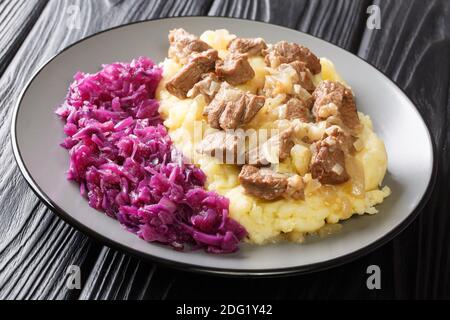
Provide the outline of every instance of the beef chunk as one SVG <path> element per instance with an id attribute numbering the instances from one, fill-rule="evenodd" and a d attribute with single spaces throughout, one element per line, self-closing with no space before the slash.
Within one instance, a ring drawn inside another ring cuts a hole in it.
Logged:
<path id="1" fill-rule="evenodd" d="M 232 132 L 218 131 L 213 133 L 206 135 L 202 141 L 198 145 L 196 149 L 197 152 L 214 157 L 218 159 L 223 163 L 232 164 L 245 164 L 245 136 Z"/>
<path id="2" fill-rule="evenodd" d="M 313 97 L 316 99 L 313 107 L 313 113 L 315 116 L 317 121 L 325 120 L 330 117 L 334 117 L 340 119 L 344 125 L 354 132 L 360 129 L 360 123 L 352 91 L 340 83 L 339 82 L 326 80 L 321 82 L 317 87 L 313 93 Z"/>
<path id="3" fill-rule="evenodd" d="M 268 66 L 275 68 L 284 63 L 290 63 L 295 61 L 299 61 L 304 62 L 311 73 L 316 74 L 321 72 L 321 67 L 320 60 L 307 48 L 297 44 L 284 41 L 280 41 L 274 45 L 268 46 L 270 47 L 262 52 L 265 54 L 265 61 Z"/>
<path id="4" fill-rule="evenodd" d="M 217 62 L 215 70 L 219 78 L 226 81 L 232 85 L 238 85 L 246 82 L 252 79 L 256 75 L 249 62 L 246 55 L 229 55 L 225 60 L 221 60 Z"/>
<path id="5" fill-rule="evenodd" d="M 286 159 L 290 155 L 290 151 L 294 145 L 294 143 L 292 139 L 293 129 L 287 129 L 282 132 L 272 137 L 265 142 L 258 146 L 252 149 L 247 152 L 246 161 L 248 163 L 257 166 L 262 166 L 267 165 L 271 163 L 278 163 Z"/>
<path id="6" fill-rule="evenodd" d="M 340 146 L 344 153 L 349 154 L 354 153 L 355 151 L 354 145 L 355 139 L 349 132 L 336 125 L 332 125 L 326 129 L 324 134 L 324 138 L 331 137 L 333 137 L 337 142 Z"/>
<path id="7" fill-rule="evenodd" d="M 166 89 L 172 94 L 176 96 L 181 99 L 186 98 L 188 92 L 197 82 L 201 80 L 203 74 L 213 71 L 215 66 L 215 63 L 218 58 L 218 51 L 211 49 L 200 53 L 194 54 L 190 57 L 189 62 L 178 71 L 166 84 Z"/>
<path id="8" fill-rule="evenodd" d="M 220 88 L 220 82 L 217 76 L 213 73 L 210 73 L 202 75 L 202 80 L 196 83 L 192 89 L 188 92 L 187 97 L 194 97 L 200 94 L 203 95 L 208 104 L 214 97 Z"/>
<path id="9" fill-rule="evenodd" d="M 240 183 L 248 194 L 267 200 L 273 200 L 279 198 L 287 191 L 288 181 L 285 175 L 276 173 L 267 168 L 260 168 L 250 165 L 244 165 L 239 175 Z"/>
<path id="10" fill-rule="evenodd" d="M 306 63 L 299 61 L 295 61 L 288 64 L 291 66 L 295 69 L 298 76 L 298 80 L 294 82 L 296 83 L 294 84 L 300 84 L 302 88 L 306 90 L 310 93 L 312 93 L 315 89 L 314 83 L 313 82 L 311 73 L 307 67 Z"/>
<path id="11" fill-rule="evenodd" d="M 192 53 L 196 53 L 205 51 L 212 48 L 208 44 L 201 40 L 197 37 L 187 32 L 184 29 L 180 28 L 178 29 L 174 29 L 169 32 L 169 39 L 170 45 L 168 55 L 170 58 L 174 58 L 183 64 L 188 63 L 188 58 Z"/>
<path id="12" fill-rule="evenodd" d="M 239 100 L 234 103 L 226 102 L 226 106 L 223 112 L 220 117 L 219 121 L 221 129 L 236 129 L 241 125 L 250 122 L 251 120 L 262 107 L 264 105 L 265 99 L 264 97 L 251 94 L 245 93 Z"/>
<path id="13" fill-rule="evenodd" d="M 233 54 L 237 53 L 242 54 L 246 54 L 249 56 L 261 55 L 263 50 L 267 48 L 265 41 L 261 38 L 236 38 L 228 44 L 228 50 Z"/>
<path id="14" fill-rule="evenodd" d="M 307 103 L 299 99 L 295 98 L 292 98 L 287 101 L 285 111 L 284 118 L 290 120 L 296 119 L 300 119 L 303 122 L 311 122 L 311 113 Z"/>
<path id="15" fill-rule="evenodd" d="M 207 115 L 209 125 L 214 128 L 219 129 L 235 129 L 241 125 L 248 123 L 264 105 L 266 99 L 262 96 L 257 96 L 232 87 L 226 83 L 222 83 L 221 88 L 209 105 L 205 108 L 204 115 Z"/>
<path id="16" fill-rule="evenodd" d="M 290 177 L 284 174 L 277 173 L 268 168 L 260 168 L 250 165 L 244 165 L 241 170 L 239 177 L 240 182 L 246 193 L 265 200 L 274 200 L 281 197 L 297 199 L 304 199 L 304 190 L 303 181 L 300 176 L 296 175 Z"/>
<path id="17" fill-rule="evenodd" d="M 293 129 L 287 129 L 282 132 L 278 135 L 275 136 L 268 140 L 269 143 L 274 143 L 274 145 L 278 145 L 279 147 L 279 155 L 280 161 L 282 161 L 289 157 L 290 153 L 291 150 L 294 145 L 294 143 L 292 139 L 293 133 Z"/>
<path id="18" fill-rule="evenodd" d="M 311 94 L 315 88 L 310 71 L 303 62 L 297 61 L 280 64 L 277 68 L 268 70 L 270 74 L 266 77 L 263 91 L 266 96 L 274 97 L 281 93 L 289 92 L 289 96 L 294 96 L 299 98 L 312 105 L 314 101 Z"/>
<path id="19" fill-rule="evenodd" d="M 301 100 L 310 111 L 311 111 L 314 104 L 314 99 L 312 95 L 300 85 L 296 84 L 294 84 L 293 89 L 293 93 L 288 95 L 287 97 L 288 101 L 291 98 L 295 98 Z"/>
<path id="20" fill-rule="evenodd" d="M 294 144 L 292 138 L 293 129 L 288 129 L 279 134 L 272 137 L 258 146 L 249 151 L 251 138 L 242 131 L 219 131 L 206 135 L 202 141 L 197 146 L 196 151 L 216 158 L 227 164 L 251 164 L 257 166 L 263 166 L 272 163 L 277 163 L 285 159 L 290 155 L 290 151 Z M 257 140 L 257 133 L 255 137 Z"/>
<path id="21" fill-rule="evenodd" d="M 319 180 L 323 184 L 329 184 L 334 185 L 344 183 L 350 179 L 345 167 L 345 154 L 337 138 L 333 136 L 327 136 L 327 137 L 317 142 L 312 146 L 313 152 L 310 167 L 312 177 Z"/>

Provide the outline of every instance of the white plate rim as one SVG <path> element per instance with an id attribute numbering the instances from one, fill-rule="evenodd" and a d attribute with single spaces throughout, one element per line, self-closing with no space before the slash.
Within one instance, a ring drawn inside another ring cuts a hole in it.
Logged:
<path id="1" fill-rule="evenodd" d="M 58 52 L 45 61 L 33 74 L 22 90 L 13 108 L 10 131 L 13 154 L 20 171 L 28 184 L 41 201 L 53 212 L 66 222 L 87 235 L 96 239 L 108 246 L 157 263 L 180 270 L 234 277 L 269 277 L 302 274 L 320 271 L 342 265 L 363 256 L 387 243 L 404 230 L 419 214 L 430 198 L 436 181 L 438 162 L 435 143 L 430 133 L 430 129 L 419 112 L 417 107 L 404 91 L 382 71 L 372 64 L 355 54 L 337 45 L 323 39 L 301 31 L 263 21 L 258 21 L 241 18 L 188 15 L 179 17 L 169 17 L 141 20 L 120 25 L 97 32 L 76 41 Z M 313 37 L 346 52 L 363 61 L 391 82 L 410 103 L 413 107 L 412 111 L 416 112 L 426 129 L 432 153 L 432 170 L 427 187 L 416 207 L 409 213 L 405 219 L 390 231 L 368 245 L 359 249 L 336 258 L 316 263 L 292 267 L 268 269 L 230 269 L 197 265 L 189 263 L 170 260 L 136 250 L 119 242 L 105 236 L 77 221 L 68 213 L 57 205 L 37 184 L 29 172 L 21 156 L 16 136 L 16 125 L 19 109 L 26 92 L 35 79 L 45 67 L 57 57 L 74 46 L 97 35 L 128 26 L 152 21 L 185 18 L 217 18 L 230 20 L 249 21 L 278 27 Z"/>

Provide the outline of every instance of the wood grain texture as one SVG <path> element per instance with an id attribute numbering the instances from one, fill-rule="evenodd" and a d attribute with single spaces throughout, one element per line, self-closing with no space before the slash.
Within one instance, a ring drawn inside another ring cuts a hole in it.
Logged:
<path id="1" fill-rule="evenodd" d="M 0 79 L 0 117 L 1 121 L 0 134 L 0 160 L 2 164 L 0 168 L 0 207 L 2 211 L 0 229 L 0 299 L 29 298 L 68 298 L 77 297 L 79 292 L 69 290 L 64 286 L 67 265 L 74 264 L 81 266 L 82 275 L 88 275 L 100 250 L 100 246 L 69 226 L 50 212 L 35 196 L 22 177 L 14 162 L 10 142 L 9 126 L 13 104 L 27 81 L 38 67 L 50 57 L 68 45 L 95 32 L 132 21 L 136 21 L 164 15 L 194 14 L 199 12 L 200 4 L 193 6 L 192 2 L 146 1 L 121 2 L 115 1 L 63 1 L 55 0 L 49 2 L 17 52 L 9 51 L 13 56 L 4 58 L 11 61 Z M 68 6 L 80 5 L 80 29 L 67 29 Z M 2 46 L 16 46 L 8 41 L 13 36 L 2 38 Z M 4 29 L 15 30 L 6 24 Z M 16 42 L 22 40 L 16 37 Z"/>
<path id="2" fill-rule="evenodd" d="M 404 2 L 383 0 L 376 2 L 382 11 L 381 30 L 366 30 L 359 53 L 363 58 L 372 63 L 394 80 L 405 91 L 415 104 L 431 131 L 438 151 L 439 172 L 435 190 L 431 200 L 420 215 L 411 226 L 391 243 L 392 248 L 393 272 L 397 297 L 406 298 L 450 298 L 450 246 L 449 195 L 449 166 L 450 154 L 449 146 L 450 74 L 450 3 L 446 1 L 418 1 Z"/>
<path id="3" fill-rule="evenodd" d="M 207 14 L 215 16 L 223 16 L 243 18 L 268 22 L 309 33 L 343 47 L 349 50 L 354 51 L 358 48 L 363 31 L 365 12 L 371 1 L 362 0 L 358 1 L 344 0 L 346 1 L 334 1 L 330 0 L 322 1 L 306 1 L 302 0 L 292 1 L 273 1 L 267 0 L 263 1 L 255 0 L 249 1 L 215 0 Z"/>
<path id="4" fill-rule="evenodd" d="M 294 1 L 221 0 L 187 1 L 122 1 L 108 0 L 68 1 L 51 0 L 47 3 L 26 1 L 18 11 L 8 0 L 0 3 L 0 17 L 11 17 L 0 22 L 0 151 L 0 209 L 0 298 L 63 299 L 132 299 L 235 298 L 311 299 L 318 298 L 405 298 L 450 297 L 450 250 L 448 230 L 450 226 L 448 197 L 449 129 L 447 129 L 449 101 L 450 3 L 446 1 L 381 1 L 376 3 L 381 9 L 381 30 L 370 30 L 365 27 L 367 15 L 366 10 L 372 1 Z M 29 189 L 14 163 L 9 142 L 9 126 L 11 107 L 27 80 L 38 66 L 55 53 L 76 40 L 98 31 L 129 22 L 153 18 L 181 15 L 201 15 L 230 16 L 270 22 L 313 34 L 358 54 L 384 71 L 404 89 L 417 105 L 420 112 L 431 127 L 439 151 L 440 171 L 438 185 L 432 200 L 415 223 L 393 241 L 370 254 L 349 264 L 314 274 L 277 279 L 231 279 L 186 273 L 155 265 L 101 245 L 70 227 L 44 207 Z M 65 285 L 65 270 L 70 263 L 81 266 L 83 282 L 82 291 L 68 290 Z M 369 291 L 366 287 L 366 267 L 372 264 L 380 265 L 382 272 L 382 291 Z M 67 8 L 74 4 L 80 7 L 81 29 L 67 29 Z M 30 16 L 23 12 L 39 12 Z"/>
<path id="5" fill-rule="evenodd" d="M 0 206 L 2 210 L 0 229 L 0 298 L 66 298 L 77 297 L 79 292 L 67 290 L 64 284 L 66 267 L 71 264 L 80 265 L 83 275 L 88 275 L 100 250 L 100 246 L 69 226 L 49 211 L 39 201 L 25 182 L 14 163 L 10 142 L 9 125 L 13 103 L 27 81 L 39 65 L 54 54 L 76 40 L 98 31 L 131 21 L 136 21 L 164 15 L 195 14 L 198 9 L 188 11 L 187 7 L 194 7 L 188 2 L 178 4 L 162 1 L 119 2 L 115 1 L 80 1 L 81 29 L 67 29 L 68 7 L 78 2 L 70 1 L 50 1 L 13 58 L 8 58 L 11 62 L 0 79 L 0 147 L 2 151 L 0 155 L 1 166 L 0 171 Z M 1 39 L 8 45 L 11 37 Z M 22 41 L 18 37 L 16 42 Z"/>
<path id="6" fill-rule="evenodd" d="M 16 1 L 4 1 L 0 2 L 0 77 L 4 71 L 4 70 L 33 26 L 47 4 L 47 0 L 18 0 Z"/>

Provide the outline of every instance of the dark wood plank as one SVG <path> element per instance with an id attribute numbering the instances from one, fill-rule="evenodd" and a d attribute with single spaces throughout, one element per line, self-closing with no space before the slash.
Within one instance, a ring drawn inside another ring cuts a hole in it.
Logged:
<path id="1" fill-rule="evenodd" d="M 448 231 L 450 227 L 448 190 L 449 190 L 449 170 L 448 165 L 450 158 L 449 140 L 450 80 L 450 3 L 446 1 L 376 1 L 382 11 L 381 30 L 366 30 L 358 54 L 382 70 L 402 88 L 413 101 L 429 126 L 438 151 L 439 171 L 436 188 L 431 200 L 413 225 L 393 241 L 391 254 L 393 275 L 396 298 L 450 298 L 450 292 L 450 235 Z"/>
<path id="2" fill-rule="evenodd" d="M 365 20 L 364 22 L 366 8 L 371 4 L 371 0 L 362 0 L 358 1 L 346 0 L 332 1 L 328 0 L 310 1 L 301 0 L 293 1 L 261 1 L 255 0 L 249 1 L 215 0 L 208 14 L 215 16 L 223 16 L 243 18 L 268 22 L 279 25 L 281 25 L 309 33 L 336 44 L 354 52 L 357 50 L 362 36 Z"/>
<path id="3" fill-rule="evenodd" d="M 2 209 L 2 221 L 0 233 L 0 297 L 9 299 L 16 298 L 66 298 L 78 293 L 69 291 L 64 287 L 65 270 L 68 265 L 73 264 L 88 268 L 89 264 L 86 260 L 91 254 L 89 248 L 95 247 L 84 235 L 74 230 L 57 218 L 40 203 L 28 187 L 14 164 L 10 143 L 9 128 L 11 107 L 26 81 L 31 75 L 36 67 L 61 48 L 49 41 L 58 25 L 65 27 L 65 13 L 63 10 L 58 20 L 41 17 L 28 36 L 0 80 L 0 93 L 1 99 L 0 108 L 2 123 L 0 134 L 1 160 L 3 164 L 0 173 L 0 188 L 1 192 L 0 205 Z M 40 8 L 31 2 L 25 2 L 31 7 L 18 8 L 26 13 L 33 12 Z M 60 32 L 60 40 L 56 42 L 60 45 L 67 45 L 70 38 L 64 39 L 66 32 Z M 56 1 L 51 6 L 46 8 L 44 14 L 51 15 Z M 14 52 L 14 45 L 10 45 L 8 52 Z"/>
<path id="4" fill-rule="evenodd" d="M 150 298 L 149 293 L 152 299 L 164 299 L 165 293 L 170 285 L 170 281 L 166 281 L 167 278 L 162 276 L 161 272 L 156 273 L 157 267 L 149 263 L 129 256 L 120 252 L 104 247 L 90 276 L 78 299 L 87 300 L 105 300 L 128 299 L 136 300 Z"/>
<path id="5" fill-rule="evenodd" d="M 280 279 L 228 279 L 175 271 L 136 259 L 118 251 L 99 246 L 68 226 L 42 207 L 25 184 L 14 165 L 0 167 L 0 206 L 3 210 L 0 227 L 0 297 L 13 298 L 75 298 L 79 293 L 67 290 L 64 285 L 65 266 L 73 263 L 81 265 L 84 279 L 80 299 L 110 299 L 239 298 L 291 298 L 298 299 L 333 298 L 449 297 L 449 277 L 448 200 L 448 169 L 441 165 L 441 172 L 436 193 L 420 218 L 397 239 L 372 253 L 350 264 L 314 274 Z M 0 117 L 5 120 L 0 127 L 0 161 L 13 164 L 6 122 L 10 116 L 10 105 L 36 66 L 52 54 L 72 42 L 93 32 L 124 23 L 154 17 L 197 14 L 224 15 L 267 21 L 309 32 L 358 53 L 385 71 L 405 89 L 418 106 L 428 123 L 432 124 L 433 135 L 437 141 L 441 164 L 449 161 L 447 122 L 448 118 L 449 34 L 448 28 L 449 4 L 443 1 L 415 2 L 382 1 L 380 5 L 382 13 L 382 29 L 370 31 L 365 28 L 367 1 L 237 1 L 132 1 L 81 1 L 82 29 L 68 32 L 65 28 L 64 14 L 71 1 L 51 1 L 0 80 Z M 382 272 L 382 291 L 369 291 L 366 287 L 366 267 L 372 264 L 380 265 Z M 39 35 L 41 42 L 32 41 Z"/>
<path id="6" fill-rule="evenodd" d="M 65 287 L 66 267 L 71 264 L 80 265 L 83 276 L 88 276 L 92 267 L 95 263 L 101 247 L 81 233 L 73 229 L 46 209 L 38 200 L 22 178 L 14 162 L 10 142 L 9 125 L 13 103 L 27 81 L 39 65 L 54 54 L 74 41 L 101 30 L 132 21 L 136 21 L 161 16 L 201 13 L 209 8 L 208 2 L 198 3 L 194 6 L 192 1 L 181 2 L 157 1 L 85 1 L 79 2 L 54 0 L 48 4 L 0 79 L 0 116 L 2 120 L 0 130 L 0 161 L 4 164 L 0 168 L 0 206 L 2 210 L 0 229 L 0 298 L 68 298 L 77 297 L 79 292 L 69 290 Z M 75 3 L 80 3 L 80 29 L 67 29 L 67 8 Z"/>
<path id="7" fill-rule="evenodd" d="M 0 76 L 2 75 L 5 69 L 15 54 L 39 16 L 47 4 L 47 0 L 18 0 L 14 1 L 4 1 L 0 2 Z"/>
<path id="8" fill-rule="evenodd" d="M 90 269 L 89 262 L 96 258 L 97 249 L 92 248 L 97 245 L 83 235 L 76 231 L 67 224 L 63 223 L 43 206 L 39 205 L 32 213 L 34 218 L 27 221 L 21 229 L 25 231 L 11 240 L 1 251 L 1 294 L 0 299 L 57 299 L 76 298 L 79 293 L 67 289 L 65 285 L 65 274 L 68 267 L 73 264 L 79 266 L 84 270 Z"/>

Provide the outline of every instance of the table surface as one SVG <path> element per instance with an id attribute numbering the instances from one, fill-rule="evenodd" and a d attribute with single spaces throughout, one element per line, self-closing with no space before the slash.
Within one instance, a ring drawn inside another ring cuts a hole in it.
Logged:
<path id="1" fill-rule="evenodd" d="M 449 91 L 450 59 L 450 0 L 423 1 L 376 1 L 294 0 L 290 1 L 198 0 L 181 1 L 151 0 L 81 0 L 0 0 L 0 276 L 0 299 L 181 299 L 185 298 L 222 299 L 230 298 L 301 299 L 355 298 L 359 299 L 412 298 L 450 298 L 450 249 L 449 184 L 450 130 L 448 126 L 450 101 Z M 259 279 L 230 279 L 189 273 L 166 268 L 107 247 L 68 225 L 43 205 L 28 186 L 15 163 L 10 142 L 10 122 L 13 106 L 29 77 L 50 57 L 75 41 L 102 30 L 134 21 L 184 15 L 230 16 L 269 22 L 306 32 L 336 44 L 358 55 L 384 72 L 406 91 L 429 126 L 438 151 L 439 171 L 436 186 L 431 199 L 419 216 L 404 232 L 382 247 L 351 263 L 322 272 L 285 278 Z M 67 269 L 71 264 L 80 266 L 82 281 L 81 290 L 71 290 L 66 287 Z M 369 290 L 366 285 L 368 265 L 378 265 L 381 270 L 381 290 Z M 368 7 L 377 4 L 381 11 L 380 29 L 367 29 Z M 68 18 L 79 8 L 80 29 L 67 29 Z"/>

